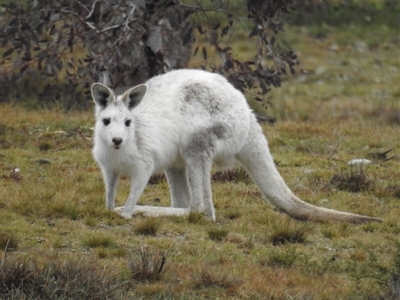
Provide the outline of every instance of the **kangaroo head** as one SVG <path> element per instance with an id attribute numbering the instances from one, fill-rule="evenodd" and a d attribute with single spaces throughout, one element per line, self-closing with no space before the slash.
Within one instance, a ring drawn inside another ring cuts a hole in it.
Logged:
<path id="1" fill-rule="evenodd" d="M 132 88 L 125 92 L 123 95 L 116 97 L 111 89 L 100 83 L 96 83 L 92 85 L 91 91 L 96 107 L 96 116 L 95 137 L 96 141 L 100 140 L 109 146 L 119 150 L 122 147 L 127 143 L 133 129 L 132 130 L 133 124 L 132 123 L 134 115 L 132 114 L 132 110 L 141 102 L 147 90 L 147 86 L 143 84 Z"/>

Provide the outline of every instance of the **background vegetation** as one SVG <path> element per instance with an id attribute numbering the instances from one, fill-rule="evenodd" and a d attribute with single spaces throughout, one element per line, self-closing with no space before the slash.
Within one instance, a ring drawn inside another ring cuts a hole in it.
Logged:
<path id="1" fill-rule="evenodd" d="M 54 105 L 54 100 L 65 109 L 86 107 L 91 98 L 87 91 L 92 81 L 100 81 L 118 92 L 145 81 L 150 77 L 175 69 L 186 67 L 192 55 L 201 57 L 198 67 L 223 74 L 238 89 L 242 91 L 258 87 L 261 95 L 266 94 L 271 88 L 281 86 L 281 76 L 289 72 L 293 72 L 298 58 L 286 45 L 283 49 L 277 34 L 283 30 L 284 15 L 294 8 L 294 0 L 286 1 L 277 0 L 261 2 L 252 0 L 240 1 L 186 1 L 178 2 L 166 0 L 64 1 L 51 0 L 30 2 L 21 1 L 7 1 L 2 8 L 0 20 L 4 29 L 0 37 L 3 59 L 0 64 L 3 70 L 0 82 L 4 87 L 1 92 L 2 100 L 18 100 L 35 93 L 44 106 Z M 251 55 L 239 58 L 234 56 L 229 45 L 239 25 L 246 30 L 248 37 L 255 42 Z"/>
<path id="2" fill-rule="evenodd" d="M 207 222 L 201 215 L 193 214 L 186 218 L 137 218 L 125 220 L 104 209 L 104 189 L 100 171 L 91 156 L 93 116 L 91 111 L 71 111 L 40 109 L 36 106 L 1 103 L 0 142 L 0 298 L 13 299 L 188 299 L 398 299 L 400 295 L 400 222 L 399 218 L 400 184 L 399 160 L 400 137 L 400 49 L 399 26 L 390 22 L 396 9 L 386 10 L 385 2 L 375 1 L 370 5 L 377 8 L 367 15 L 362 6 L 351 7 L 342 14 L 329 15 L 329 22 L 317 21 L 309 22 L 297 15 L 282 37 L 297 52 L 301 61 L 294 76 L 285 77 L 281 88 L 269 92 L 270 102 L 267 113 L 277 118 L 275 126 L 263 125 L 276 165 L 290 187 L 304 200 L 321 206 L 381 217 L 385 221 L 381 224 L 368 224 L 357 226 L 294 221 L 276 211 L 263 200 L 256 187 L 241 170 L 213 174 L 213 193 L 217 216 L 217 223 Z M 162 177 L 154 177 L 140 200 L 140 204 L 169 206 L 168 185 Z M 240 28 L 230 45 L 235 56 L 245 56 L 257 46 L 247 40 L 246 30 Z M 129 191 L 129 180 L 122 178 L 116 202 L 122 206 Z M 368 158 L 373 162 L 361 169 L 348 167 L 347 162 L 356 158 Z M 264 109 L 255 100 L 257 91 L 249 91 L 248 96 L 255 109 Z M 375 22 L 375 15 L 380 16 L 384 10 L 387 17 Z M 341 21 L 342 16 L 354 16 L 354 20 Z M 196 66 L 198 60 L 194 57 L 188 65 Z"/>

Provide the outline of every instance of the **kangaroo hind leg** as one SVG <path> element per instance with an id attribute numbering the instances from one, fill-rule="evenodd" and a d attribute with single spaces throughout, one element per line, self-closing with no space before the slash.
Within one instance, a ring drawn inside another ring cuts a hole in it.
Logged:
<path id="1" fill-rule="evenodd" d="M 172 168 L 165 170 L 165 172 L 168 182 L 170 190 L 171 196 L 171 206 L 174 208 L 189 208 L 190 198 L 190 193 L 186 168 Z"/>
<path id="2" fill-rule="evenodd" d="M 211 220 L 215 221 L 215 213 L 212 199 L 211 188 L 211 172 L 212 162 L 210 158 L 203 156 L 198 157 L 193 157 L 187 158 L 187 166 L 188 178 L 191 196 L 190 207 L 190 211 L 203 212 Z"/>

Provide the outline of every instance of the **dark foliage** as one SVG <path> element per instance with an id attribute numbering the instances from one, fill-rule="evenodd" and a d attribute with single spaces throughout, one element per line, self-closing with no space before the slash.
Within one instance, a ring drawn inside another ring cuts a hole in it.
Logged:
<path id="1" fill-rule="evenodd" d="M 234 182 L 238 183 L 239 182 L 243 182 L 247 184 L 251 183 L 251 181 L 246 171 L 240 168 L 237 168 L 233 170 L 222 171 L 218 171 L 213 174 L 212 175 L 212 180 L 214 183 L 217 182 L 223 183 Z"/>
<path id="2" fill-rule="evenodd" d="M 192 8 L 203 18 L 194 18 L 194 24 L 198 33 L 207 41 L 211 47 L 197 47 L 194 51 L 194 54 L 201 50 L 204 61 L 200 68 L 206 69 L 211 68 L 212 71 L 220 73 L 226 76 L 231 83 L 238 89 L 242 91 L 258 87 L 261 89 L 259 95 L 264 95 L 270 91 L 271 87 L 280 87 L 281 83 L 281 77 L 287 74 L 289 68 L 290 72 L 294 73 L 294 66 L 298 63 L 297 57 L 294 53 L 288 46 L 284 46 L 278 41 L 277 36 L 280 31 L 283 31 L 283 15 L 294 9 L 294 1 L 267 1 L 247 0 L 247 21 L 250 22 L 249 40 L 253 39 L 257 41 L 258 48 L 257 52 L 253 58 L 246 61 L 239 60 L 234 57 L 234 49 L 228 46 L 224 46 L 226 41 L 224 37 L 228 35 L 235 27 L 235 22 L 239 22 L 237 16 L 230 12 L 229 7 L 224 7 L 221 1 L 220 6 L 212 11 L 218 11 L 213 18 L 211 17 L 208 10 L 199 6 Z M 262 97 L 256 96 L 256 100 L 263 101 Z M 216 63 L 213 54 L 219 58 Z M 207 24 L 203 24 L 205 19 Z"/>
<path id="3" fill-rule="evenodd" d="M 231 47 L 226 46 L 227 38 L 240 22 L 244 22 L 232 12 L 229 1 L 211 1 L 212 7 L 206 7 L 198 1 L 188 4 L 167 0 L 114 0 L 110 1 L 98 0 L 64 1 L 45 0 L 41 1 L 12 1 L 2 6 L 1 26 L 3 27 L 0 38 L 2 52 L 0 86 L 0 100 L 23 99 L 27 97 L 38 96 L 47 107 L 53 103 L 60 103 L 66 110 L 75 106 L 86 107 L 90 97 L 88 91 L 92 82 L 101 81 L 117 91 L 144 81 L 150 77 L 173 69 L 186 67 L 191 56 L 193 42 L 198 38 L 198 45 L 193 54 L 201 53 L 204 62 L 199 67 L 223 74 L 241 91 L 258 86 L 261 94 L 256 99 L 263 101 L 261 96 L 267 93 L 271 87 L 279 87 L 281 83 L 281 76 L 287 74 L 287 69 L 293 73 L 297 62 L 295 54 L 288 47 L 283 48 L 276 35 L 283 29 L 283 15 L 288 13 L 293 7 L 294 0 L 275 0 L 263 1 L 247 0 L 247 18 L 245 22 L 250 25 L 249 38 L 257 41 L 258 51 L 252 59 L 244 61 L 235 58 Z M 244 7 L 239 11 L 245 11 Z"/>
<path id="4" fill-rule="evenodd" d="M 149 185 L 156 185 L 161 183 L 167 180 L 166 179 L 166 178 L 164 174 L 155 174 L 151 176 L 148 182 Z"/>
<path id="5" fill-rule="evenodd" d="M 212 178 L 211 178 L 213 183 L 223 183 L 234 182 L 239 183 L 237 182 L 251 183 L 251 180 L 249 176 L 245 170 L 240 168 L 236 168 L 232 170 L 220 171 L 218 171 L 212 174 Z M 164 174 L 155 174 L 150 177 L 148 184 L 151 185 L 155 185 L 166 181 L 166 178 Z"/>

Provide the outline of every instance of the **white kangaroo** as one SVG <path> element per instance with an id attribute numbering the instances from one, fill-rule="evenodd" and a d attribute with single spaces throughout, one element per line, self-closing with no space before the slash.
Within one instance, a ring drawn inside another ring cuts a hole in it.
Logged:
<path id="1" fill-rule="evenodd" d="M 96 106 L 96 119 L 93 154 L 102 171 L 106 188 L 106 209 L 114 209 L 125 218 L 131 218 L 134 213 L 143 213 L 149 215 L 183 215 L 191 211 L 203 212 L 209 218 L 215 221 L 215 213 L 212 199 L 210 174 L 213 162 L 218 168 L 231 168 L 237 160 L 247 171 L 267 199 L 280 210 L 297 219 L 328 221 L 332 220 L 359 223 L 373 221 L 380 222 L 381 219 L 318 207 L 304 202 L 294 195 L 285 183 L 274 164 L 265 136 L 243 94 L 236 90 L 223 76 L 198 70 L 177 70 L 152 78 L 145 83 L 132 88 L 120 96 L 115 96 L 112 90 L 100 83 L 94 83 L 91 90 Z M 164 170 L 169 185 L 172 201 L 172 208 L 162 207 L 140 206 L 136 205 L 151 175 Z M 129 196 L 124 207 L 115 208 L 115 195 L 119 176 L 125 174 L 131 177 L 131 188 Z"/>

